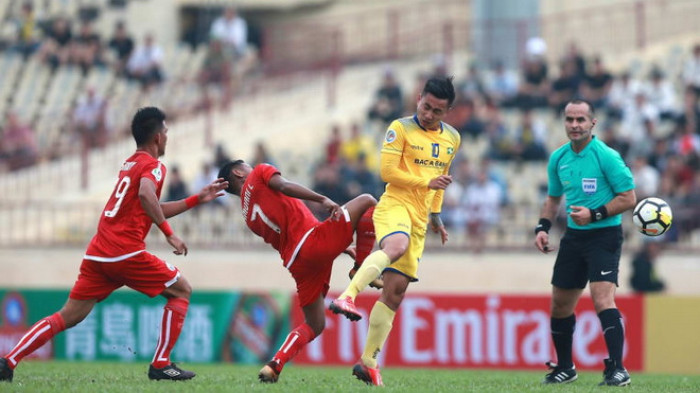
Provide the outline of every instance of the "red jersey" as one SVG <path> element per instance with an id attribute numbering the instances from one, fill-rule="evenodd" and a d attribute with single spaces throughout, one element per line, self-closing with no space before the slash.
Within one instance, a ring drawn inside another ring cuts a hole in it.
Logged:
<path id="1" fill-rule="evenodd" d="M 265 242 L 273 246 L 280 254 L 286 266 L 289 264 L 298 251 L 297 246 L 305 235 L 319 223 L 306 205 L 300 200 L 283 194 L 270 188 L 268 184 L 273 175 L 280 173 L 278 169 L 268 164 L 258 164 L 248 176 L 241 190 L 241 199 L 242 211 L 246 224 L 254 233 L 263 238 Z"/>
<path id="2" fill-rule="evenodd" d="M 96 234 L 87 248 L 85 259 L 102 262 L 114 262 L 126 259 L 145 250 L 145 240 L 153 221 L 146 213 L 142 206 L 138 195 L 141 178 L 151 179 L 156 184 L 156 194 L 159 199 L 167 169 L 162 163 L 145 152 L 137 151 L 125 161 L 121 168 L 116 186 L 101 215 Z"/>

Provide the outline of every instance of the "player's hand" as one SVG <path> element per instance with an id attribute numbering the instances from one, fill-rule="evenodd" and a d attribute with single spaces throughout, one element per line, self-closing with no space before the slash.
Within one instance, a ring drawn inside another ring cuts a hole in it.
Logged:
<path id="1" fill-rule="evenodd" d="M 345 250 L 342 252 L 348 255 L 354 260 L 355 260 L 356 256 L 356 247 L 354 246 L 350 246 Z"/>
<path id="2" fill-rule="evenodd" d="M 444 245 L 448 240 L 448 233 L 444 225 L 443 225 L 436 227 L 437 226 L 432 226 L 432 228 L 433 232 L 438 233 L 440 234 L 441 238 L 442 245 Z"/>
<path id="3" fill-rule="evenodd" d="M 549 245 L 549 237 L 548 233 L 544 231 L 541 231 L 536 234 L 535 244 L 539 251 L 546 254 L 551 252 L 555 250 L 555 248 Z"/>
<path id="4" fill-rule="evenodd" d="M 198 195 L 199 199 L 199 203 L 206 203 L 226 194 L 222 191 L 228 187 L 229 183 L 222 178 L 218 178 L 203 188 Z"/>
<path id="5" fill-rule="evenodd" d="M 187 247 L 183 240 L 180 239 L 177 235 L 173 234 L 173 235 L 169 236 L 166 238 L 168 242 L 168 243 L 176 250 L 172 252 L 176 255 L 182 255 L 186 256 L 188 251 Z"/>
<path id="6" fill-rule="evenodd" d="M 340 220 L 339 219 L 342 213 L 341 211 L 341 207 L 336 203 L 329 198 L 325 197 L 324 198 L 324 199 L 321 203 L 324 209 L 330 214 L 330 218 L 334 221 Z"/>
<path id="7" fill-rule="evenodd" d="M 574 206 L 570 206 L 571 210 L 570 216 L 574 222 L 578 225 L 583 226 L 588 224 L 592 222 L 590 212 L 588 208 L 581 206 Z"/>
<path id="8" fill-rule="evenodd" d="M 431 179 L 428 185 L 428 188 L 435 190 L 443 190 L 447 188 L 451 183 L 452 181 L 452 176 L 448 175 L 441 175 L 437 177 L 432 179 Z"/>

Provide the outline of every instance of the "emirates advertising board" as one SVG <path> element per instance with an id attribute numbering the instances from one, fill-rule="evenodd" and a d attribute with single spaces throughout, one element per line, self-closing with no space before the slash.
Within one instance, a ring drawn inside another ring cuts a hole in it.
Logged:
<path id="1" fill-rule="evenodd" d="M 543 369 L 545 362 L 556 358 L 550 335 L 549 297 L 528 295 L 457 295 L 414 294 L 406 296 L 393 322 L 393 329 L 383 350 L 379 355 L 379 362 L 381 366 L 404 367 L 487 368 Z M 300 353 L 294 361 L 298 364 L 336 365 L 354 364 L 361 355 L 368 329 L 368 317 L 377 295 L 360 295 L 355 302 L 365 317 L 358 322 L 352 322 L 340 316 L 327 313 L 326 330 Z M 599 321 L 590 298 L 583 297 L 576 308 L 577 321 L 573 349 L 574 361 L 578 369 L 600 370 L 607 352 Z M 624 363 L 629 370 L 641 370 L 643 366 L 643 297 L 631 296 L 615 299 L 624 319 L 626 341 Z M 304 317 L 295 305 L 292 325 L 298 324 Z M 327 301 L 337 295 L 330 294 Z"/>

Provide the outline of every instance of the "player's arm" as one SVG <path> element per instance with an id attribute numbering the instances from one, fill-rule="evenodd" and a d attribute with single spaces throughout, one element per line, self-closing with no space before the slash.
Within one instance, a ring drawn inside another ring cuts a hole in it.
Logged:
<path id="1" fill-rule="evenodd" d="M 268 182 L 268 187 L 285 195 L 298 199 L 311 201 L 319 203 L 334 217 L 338 216 L 340 212 L 340 206 L 326 196 L 319 194 L 308 188 L 300 184 L 287 180 L 279 174 L 274 174 Z"/>
<path id="2" fill-rule="evenodd" d="M 380 174 L 383 181 L 406 188 L 415 188 L 426 187 L 437 190 L 444 190 L 452 181 L 451 176 L 445 175 L 441 175 L 432 179 L 425 178 L 413 175 L 405 171 L 400 169 L 399 165 L 401 156 L 393 153 L 382 151 L 380 154 Z"/>
<path id="3" fill-rule="evenodd" d="M 549 238 L 548 234 L 559 207 L 561 200 L 561 196 L 556 197 L 554 196 L 548 195 L 541 210 L 539 222 L 535 229 L 536 238 L 535 243 L 536 247 L 543 253 L 548 253 L 555 250 L 553 247 L 549 246 Z"/>
<path id="4" fill-rule="evenodd" d="M 166 219 L 177 215 L 200 204 L 207 203 L 219 197 L 224 195 L 224 191 L 228 186 L 228 182 L 221 178 L 214 180 L 214 181 L 203 188 L 199 193 L 177 201 L 161 202 L 160 203 L 161 208 Z"/>
<path id="5" fill-rule="evenodd" d="M 579 225 L 584 225 L 607 218 L 608 216 L 612 216 L 623 213 L 625 211 L 632 209 L 636 204 L 636 194 L 634 189 L 623 192 L 617 193 L 615 197 L 606 204 L 596 208 L 588 208 L 581 206 L 571 206 L 572 213 L 571 214 L 572 219 Z"/>
<path id="6" fill-rule="evenodd" d="M 156 188 L 156 184 L 149 178 L 144 177 L 140 179 L 138 195 L 142 207 L 146 213 L 161 230 L 166 237 L 168 243 L 172 245 L 175 249 L 174 253 L 178 255 L 182 254 L 187 255 L 187 247 L 183 241 L 174 234 L 166 219 L 157 197 Z"/>

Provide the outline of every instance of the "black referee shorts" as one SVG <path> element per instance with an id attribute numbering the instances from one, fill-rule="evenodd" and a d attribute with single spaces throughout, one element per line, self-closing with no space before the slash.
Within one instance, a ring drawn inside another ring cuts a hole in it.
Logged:
<path id="1" fill-rule="evenodd" d="M 614 226 L 599 229 L 583 230 L 567 228 L 564 235 L 561 239 L 559 250 L 554 266 L 551 284 L 557 287 L 565 289 L 583 289 L 588 282 L 607 281 L 618 285 L 619 264 L 623 239 L 621 226 Z"/>

